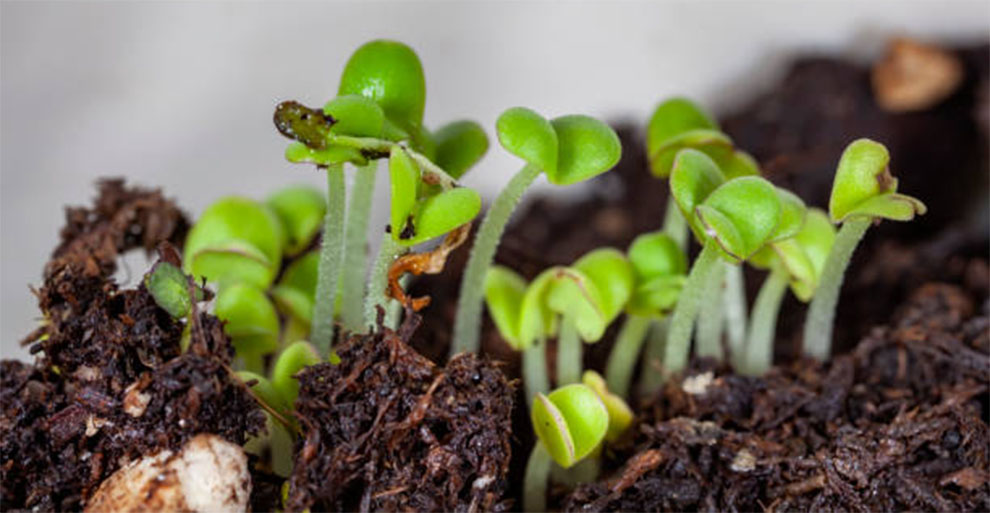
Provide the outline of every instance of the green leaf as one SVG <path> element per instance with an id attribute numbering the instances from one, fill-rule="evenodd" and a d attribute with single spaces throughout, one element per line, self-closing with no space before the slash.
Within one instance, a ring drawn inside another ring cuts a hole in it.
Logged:
<path id="1" fill-rule="evenodd" d="M 385 114 L 382 108 L 372 99 L 359 95 L 351 94 L 336 97 L 325 104 L 323 112 L 333 118 L 335 122 L 329 129 L 330 133 L 360 137 L 382 137 L 385 120 Z"/>
<path id="2" fill-rule="evenodd" d="M 506 267 L 495 265 L 488 269 L 485 280 L 485 300 L 490 314 L 497 328 L 502 336 L 511 346 L 517 350 L 521 348 L 519 337 L 521 310 L 528 283 L 519 275 Z"/>
<path id="3" fill-rule="evenodd" d="M 574 263 L 572 267 L 585 275 L 596 289 L 601 302 L 599 307 L 605 318 L 608 325 L 621 313 L 632 294 L 635 285 L 633 268 L 627 259 L 620 251 L 610 248 L 601 248 L 589 252 Z"/>
<path id="4" fill-rule="evenodd" d="M 593 282 L 585 275 L 576 269 L 570 268 L 562 268 L 555 274 L 552 284 L 548 287 L 545 299 L 545 305 L 553 312 L 563 317 L 573 323 L 582 340 L 589 342 L 595 342 L 600 339 L 609 323 L 605 310 L 605 303 L 600 292 Z"/>
<path id="5" fill-rule="evenodd" d="M 671 194 L 688 223 L 691 227 L 699 241 L 705 241 L 704 231 L 698 220 L 695 210 L 713 191 L 725 182 L 725 178 L 716 163 L 708 156 L 700 151 L 693 149 L 684 149 L 677 154 L 669 180 Z"/>
<path id="6" fill-rule="evenodd" d="M 310 163 L 324 167 L 339 164 L 348 163 L 352 163 L 356 165 L 365 165 L 367 160 L 357 148 L 334 145 L 330 145 L 326 148 L 321 150 L 315 150 L 306 146 L 305 144 L 296 141 L 291 143 L 286 147 L 285 156 L 288 161 L 294 163 Z"/>
<path id="7" fill-rule="evenodd" d="M 608 429 L 604 438 L 608 441 L 613 442 L 619 439 L 632 423 L 634 415 L 631 409 L 622 398 L 610 392 L 603 377 L 593 370 L 587 370 L 582 377 L 582 383 L 589 387 L 594 391 L 605 406 L 609 416 Z"/>
<path id="8" fill-rule="evenodd" d="M 793 292 L 800 300 L 806 302 L 810 300 L 819 283 L 825 264 L 836 237 L 836 230 L 825 212 L 819 209 L 811 208 L 808 212 L 807 218 L 801 230 L 794 238 L 774 246 L 780 259 L 791 277 L 790 284 Z"/>
<path id="9" fill-rule="evenodd" d="M 747 176 L 730 180 L 713 191 L 696 210 L 701 223 L 705 226 L 706 235 L 715 239 L 721 248 L 733 261 L 746 260 L 768 242 L 779 224 L 781 213 L 780 200 L 774 186 L 764 179 L 752 176 Z"/>
<path id="10" fill-rule="evenodd" d="M 393 240 L 400 240 L 407 229 L 407 224 L 411 219 L 416 203 L 421 179 L 419 168 L 406 151 L 396 145 L 391 151 L 389 162 L 391 197 L 391 209 L 390 214 L 391 232 Z"/>
<path id="11" fill-rule="evenodd" d="M 426 198 L 420 201 L 414 214 L 413 223 L 413 234 L 407 238 L 400 238 L 399 242 L 403 245 L 410 246 L 441 236 L 464 224 L 471 222 L 481 210 L 481 196 L 472 189 L 460 187 L 444 191 L 437 195 Z"/>
<path id="12" fill-rule="evenodd" d="M 271 294 L 279 310 L 287 316 L 291 316 L 307 327 L 311 323 L 313 306 L 315 301 L 315 294 L 318 271 L 319 254 L 316 249 L 302 256 L 295 261 L 286 269 L 277 285 L 271 289 Z"/>
<path id="13" fill-rule="evenodd" d="M 617 164 L 621 156 L 621 144 L 616 133 L 606 124 L 588 116 L 580 115 L 568 115 L 552 119 L 551 124 L 557 135 L 559 150 L 556 170 L 545 169 L 549 182 L 558 185 L 568 185 L 587 180 L 611 169 Z"/>
<path id="14" fill-rule="evenodd" d="M 652 171 L 656 176 L 665 177 L 669 175 L 675 156 L 679 150 L 686 148 L 695 148 L 700 150 L 718 148 L 715 153 L 726 152 L 726 147 L 731 151 L 731 141 L 721 133 L 715 120 L 693 102 L 684 98 L 671 98 L 657 106 L 647 126 L 647 149 Z M 690 132 L 695 132 L 686 136 Z"/>
<path id="15" fill-rule="evenodd" d="M 450 123 L 442 127 L 433 134 L 437 146 L 435 162 L 453 178 L 458 179 L 469 169 L 476 164 L 487 151 L 489 145 L 487 136 L 481 126 L 476 122 L 464 120 Z"/>
<path id="16" fill-rule="evenodd" d="M 678 275 L 687 274 L 687 257 L 674 240 L 662 230 L 639 235 L 631 244 L 627 252 L 629 260 L 633 268 L 637 281 L 642 282 L 661 276 Z"/>
<path id="17" fill-rule="evenodd" d="M 191 256 L 188 261 L 191 274 L 198 276 L 207 277 L 208 281 L 221 285 L 232 283 L 247 283 L 259 287 L 267 287 L 272 280 L 275 272 L 274 267 L 265 255 L 256 247 L 244 241 L 238 240 L 229 240 L 203 248 Z"/>
<path id="18" fill-rule="evenodd" d="M 279 355 L 275 362 L 272 372 L 272 385 L 282 398 L 285 403 L 291 406 L 295 403 L 299 390 L 299 385 L 295 375 L 304 368 L 321 362 L 316 349 L 306 341 L 298 341 L 287 346 Z"/>
<path id="19" fill-rule="evenodd" d="M 268 197 L 266 203 L 281 221 L 283 234 L 285 234 L 285 252 L 290 255 L 297 254 L 308 246 L 319 231 L 327 208 L 327 201 L 322 192 L 310 186 L 291 186 L 282 189 Z"/>
<path id="20" fill-rule="evenodd" d="M 886 147 L 879 143 L 865 138 L 853 142 L 843 151 L 834 180 L 829 205 L 830 218 L 835 222 L 841 222 L 851 217 L 860 216 L 906 221 L 912 219 L 915 214 L 924 214 L 926 209 L 923 203 L 916 199 L 896 193 L 898 181 L 891 174 L 888 166 L 890 157 Z"/>
<path id="21" fill-rule="evenodd" d="M 537 436 L 547 449 L 551 456 L 561 467 L 568 468 L 588 456 L 603 440 L 609 425 L 609 416 L 607 408 L 591 388 L 582 384 L 572 384 L 558 389 L 545 396 L 539 393 L 531 408 L 531 419 Z"/>
<path id="22" fill-rule="evenodd" d="M 421 125 L 425 106 L 426 90 L 425 78 L 420 60 L 411 48 L 400 42 L 384 40 L 375 40 L 362 45 L 352 55 L 345 66 L 340 81 L 338 96 L 349 95 L 360 95 L 375 101 L 384 110 L 385 115 L 405 130 Z"/>
<path id="23" fill-rule="evenodd" d="M 558 135 L 551 123 L 539 114 L 529 109 L 522 107 L 514 107 L 503 112 L 499 117 L 496 123 L 496 131 L 499 142 L 507 151 L 547 173 L 556 172 L 558 167 L 559 149 Z"/>
<path id="24" fill-rule="evenodd" d="M 264 289 L 270 284 L 281 263 L 283 234 L 281 224 L 276 215 L 266 206 L 249 199 L 236 197 L 226 197 L 208 207 L 190 231 L 185 242 L 184 261 L 195 278 L 205 276 L 209 281 L 218 282 L 229 280 L 237 281 L 236 271 L 239 266 L 235 265 L 229 268 L 223 265 L 215 266 L 212 257 L 206 263 L 200 254 L 208 248 L 229 251 L 234 260 L 242 256 L 256 265 L 246 265 L 251 270 L 244 278 Z M 263 265 L 259 273 L 257 264 Z"/>
<path id="25" fill-rule="evenodd" d="M 675 307 L 686 280 L 685 274 L 658 276 L 641 283 L 637 287 L 627 307 L 628 312 L 635 315 L 659 317 L 668 313 Z"/>
<path id="26" fill-rule="evenodd" d="M 189 288 L 189 278 L 176 266 L 168 262 L 158 261 L 144 279 L 145 286 L 157 304 L 175 318 L 181 318 L 188 315 L 192 305 Z M 198 286 L 194 286 L 195 294 L 197 302 L 203 300 L 203 291 Z"/>
<path id="27" fill-rule="evenodd" d="M 529 348 L 536 341 L 556 333 L 556 314 L 547 306 L 547 295 L 551 287 L 561 274 L 567 271 L 565 267 L 556 266 L 545 270 L 541 273 L 531 282 L 524 295 L 521 310 L 519 326 L 519 345 L 516 349 L 521 351 Z"/>
<path id="28" fill-rule="evenodd" d="M 727 180 L 742 176 L 760 176 L 760 171 L 759 166 L 755 159 L 749 154 L 739 150 L 732 152 L 729 156 L 717 162 Z"/>
<path id="29" fill-rule="evenodd" d="M 780 215 L 777 227 L 771 239 L 771 242 L 780 241 L 794 237 L 801 229 L 805 221 L 807 210 L 805 204 L 798 196 L 783 188 L 777 187 L 776 189 L 780 205 Z"/>
<path id="30" fill-rule="evenodd" d="M 237 283 L 223 286 L 218 291 L 214 308 L 216 316 L 225 322 L 224 331 L 232 340 L 237 355 L 265 355 L 277 351 L 280 325 L 274 306 L 262 291 L 250 285 Z"/>

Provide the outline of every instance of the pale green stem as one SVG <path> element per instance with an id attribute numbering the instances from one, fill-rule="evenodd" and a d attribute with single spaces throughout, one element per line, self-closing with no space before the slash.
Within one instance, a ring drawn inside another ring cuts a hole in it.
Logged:
<path id="1" fill-rule="evenodd" d="M 697 330 L 695 348 L 695 354 L 699 357 L 712 357 L 719 361 L 723 360 L 722 336 L 724 325 L 723 315 L 724 311 L 724 291 L 723 284 L 726 267 L 724 262 L 715 266 L 708 278 L 700 308 L 697 320 Z"/>
<path id="2" fill-rule="evenodd" d="M 393 330 L 397 329 L 403 313 L 403 305 L 398 301 L 392 300 L 386 310 L 385 321 L 385 326 Z M 404 291 L 407 291 L 411 276 L 412 275 L 407 274 L 402 276 L 399 280 L 400 285 Z"/>
<path id="3" fill-rule="evenodd" d="M 541 174 L 540 169 L 534 166 L 527 165 L 515 175 L 496 198 L 486 214 L 476 234 L 475 240 L 462 278 L 453 333 L 453 342 L 451 346 L 451 356 L 461 352 L 477 352 L 480 345 L 480 335 L 485 276 L 494 258 L 499 241 L 512 213 L 529 185 Z"/>
<path id="4" fill-rule="evenodd" d="M 663 231 L 674 240 L 677 245 L 682 251 L 686 251 L 688 245 L 689 235 L 689 230 L 687 222 L 673 197 L 668 196 L 667 205 L 663 222 Z"/>
<path id="5" fill-rule="evenodd" d="M 653 397 L 663 384 L 662 359 L 665 351 L 667 335 L 669 328 L 669 318 L 665 318 L 658 321 L 653 322 L 647 338 L 647 345 L 644 351 L 638 390 L 641 397 L 646 398 Z"/>
<path id="6" fill-rule="evenodd" d="M 342 249 L 344 226 L 345 188 L 343 165 L 338 164 L 327 167 L 328 187 L 328 206 L 323 229 L 310 336 L 312 342 L 321 356 L 325 358 L 329 355 L 334 336 L 334 312 L 342 259 Z"/>
<path id="7" fill-rule="evenodd" d="M 541 441 L 537 440 L 529 456 L 524 474 L 523 511 L 540 513 L 547 511 L 546 504 L 546 494 L 549 477 L 553 460 Z"/>
<path id="8" fill-rule="evenodd" d="M 392 238 L 391 234 L 386 233 L 383 237 L 379 250 L 370 275 L 367 296 L 364 304 L 365 324 L 370 328 L 375 329 L 377 322 L 377 307 L 381 306 L 388 311 L 388 297 L 387 293 L 388 279 L 388 272 L 394 260 L 404 252 L 406 248 L 401 245 Z"/>
<path id="9" fill-rule="evenodd" d="M 845 271 L 849 264 L 852 254 L 872 222 L 868 217 L 844 222 L 837 235 L 826 261 L 820 278 L 819 285 L 810 304 L 804 328 L 803 350 L 806 355 L 821 361 L 825 360 L 830 356 L 835 311 L 841 288 Z"/>
<path id="10" fill-rule="evenodd" d="M 712 271 L 717 269 L 721 260 L 718 254 L 717 243 L 710 239 L 705 243 L 701 252 L 693 264 L 671 318 L 663 361 L 663 368 L 666 375 L 682 371 L 687 365 L 690 347 L 692 330 L 700 306 L 704 299 L 705 289 Z"/>
<path id="11" fill-rule="evenodd" d="M 724 295 L 725 305 L 724 313 L 729 352 L 729 360 L 731 361 L 740 355 L 746 342 L 747 318 L 746 294 L 743 270 L 741 265 L 726 262 L 725 286 Z"/>
<path id="12" fill-rule="evenodd" d="M 609 391 L 623 398 L 627 398 L 635 364 L 652 321 L 649 317 L 627 314 L 622 327 L 619 332 L 614 346 L 609 357 L 605 371 L 605 378 Z"/>
<path id="13" fill-rule="evenodd" d="M 365 290 L 367 241 L 368 227 L 377 169 L 377 161 L 373 161 L 366 165 L 359 167 L 355 175 L 350 195 L 346 223 L 343 263 L 341 274 L 339 317 L 343 328 L 348 331 L 361 331 L 363 324 L 363 305 Z"/>
<path id="14" fill-rule="evenodd" d="M 527 349 L 523 350 L 522 357 L 522 373 L 523 381 L 527 403 L 531 405 L 537 393 L 546 394 L 550 391 L 549 381 L 547 376 L 546 345 L 544 340 L 538 340 Z"/>
<path id="15" fill-rule="evenodd" d="M 736 370 L 743 375 L 760 376 L 767 372 L 772 365 L 773 345 L 777 318 L 781 302 L 787 289 L 788 281 L 787 273 L 783 269 L 777 268 L 772 270 L 764 282 L 756 298 L 750 324 L 750 331 L 743 358 L 739 359 Z"/>
<path id="16" fill-rule="evenodd" d="M 592 453 L 569 468 L 564 468 L 554 462 L 551 466 L 551 481 L 560 484 L 569 488 L 574 488 L 581 484 L 588 483 L 595 481 L 600 473 L 601 464 L 601 444 Z"/>
<path id="17" fill-rule="evenodd" d="M 557 376 L 557 387 L 580 382 L 581 378 L 582 362 L 582 342 L 576 327 L 572 321 L 564 318 L 561 323 L 557 339 L 557 352 L 556 356 Z"/>

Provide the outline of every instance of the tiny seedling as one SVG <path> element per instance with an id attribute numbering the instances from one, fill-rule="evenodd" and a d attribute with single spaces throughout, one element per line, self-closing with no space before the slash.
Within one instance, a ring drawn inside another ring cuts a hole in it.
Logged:
<path id="1" fill-rule="evenodd" d="M 389 265 L 410 246 L 447 233 L 472 220 L 480 210 L 480 197 L 473 190 L 457 187 L 455 181 L 487 151 L 487 139 L 478 124 L 468 121 L 453 122 L 432 134 L 421 124 L 425 103 L 425 80 L 420 60 L 413 50 L 400 42 L 376 40 L 362 46 L 351 56 L 342 73 L 337 95 L 320 110 L 310 109 L 296 102 L 282 102 L 275 111 L 275 124 L 282 134 L 294 140 L 285 152 L 291 162 L 310 162 L 327 169 L 329 194 L 312 319 L 312 340 L 325 355 L 333 339 L 336 305 L 345 330 L 360 331 L 374 323 L 377 306 L 386 306 L 386 281 Z M 389 157 L 392 198 L 390 233 L 383 238 L 366 292 L 364 285 L 365 252 L 368 222 L 378 160 Z M 345 219 L 344 164 L 358 165 Z M 449 165 L 451 175 L 443 169 Z"/>
<path id="2" fill-rule="evenodd" d="M 913 197 L 897 193 L 897 180 L 891 174 L 888 166 L 890 159 L 887 149 L 881 144 L 868 139 L 858 139 L 847 146 L 840 159 L 834 180 L 829 203 L 829 216 L 833 223 L 842 223 L 822 270 L 819 286 L 810 305 L 804 328 L 803 350 L 805 354 L 819 360 L 826 360 L 830 354 L 835 310 L 845 271 L 856 247 L 871 224 L 880 220 L 909 221 L 917 215 L 923 215 L 927 209 L 921 201 Z"/>
<path id="3" fill-rule="evenodd" d="M 606 367 L 606 379 L 609 389 L 621 397 L 627 397 L 635 363 L 650 329 L 661 329 L 656 324 L 668 314 L 677 302 L 687 271 L 687 260 L 685 254 L 677 245 L 676 241 L 663 231 L 639 235 L 628 248 L 627 256 L 633 270 L 635 286 L 626 308 L 626 317 L 617 337 Z"/>
<path id="4" fill-rule="evenodd" d="M 527 162 L 496 198 L 479 227 L 461 284 L 451 351 L 451 355 L 463 352 L 476 352 L 479 346 L 481 313 L 486 275 L 492 263 L 500 238 L 511 215 L 528 186 L 541 174 L 545 174 L 550 183 L 564 186 L 582 182 L 609 170 L 619 161 L 621 151 L 620 141 L 614 131 L 604 123 L 584 115 L 568 115 L 548 120 L 532 110 L 516 106 L 502 113 L 496 123 L 497 136 L 503 148 Z"/>
<path id="5" fill-rule="evenodd" d="M 726 180 L 724 174 L 712 159 L 698 150 L 684 149 L 677 154 L 670 178 L 671 193 L 694 234 L 702 245 L 702 251 L 692 265 L 678 302 L 672 314 L 663 363 L 666 373 L 682 371 L 687 362 L 693 325 L 701 303 L 713 300 L 704 296 L 709 281 L 721 262 L 739 263 L 748 259 L 772 239 L 781 218 L 781 204 L 775 187 L 758 176 L 743 176 Z"/>
<path id="6" fill-rule="evenodd" d="M 753 265 L 768 269 L 769 273 L 756 298 L 750 324 L 750 331 L 744 352 L 735 357 L 735 367 L 741 374 L 759 376 L 768 371 L 772 364 L 773 344 L 777 315 L 788 284 L 796 297 L 803 302 L 810 301 L 818 286 L 827 256 L 835 239 L 835 229 L 824 211 L 813 208 L 808 210 L 804 224 L 794 237 L 772 244 L 772 249 L 764 249 L 750 260 Z"/>

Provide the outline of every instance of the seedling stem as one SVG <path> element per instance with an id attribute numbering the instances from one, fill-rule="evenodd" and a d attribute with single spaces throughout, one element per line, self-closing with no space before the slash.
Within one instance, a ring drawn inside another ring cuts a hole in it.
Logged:
<path id="1" fill-rule="evenodd" d="M 366 269 L 366 245 L 369 220 L 377 170 L 377 161 L 372 161 L 358 168 L 353 181 L 347 213 L 343 260 L 340 281 L 340 320 L 344 330 L 356 332 L 361 331 L 363 324 L 363 299 L 365 295 L 365 274 L 359 271 Z"/>
<path id="2" fill-rule="evenodd" d="M 667 337 L 663 361 L 663 367 L 665 374 L 678 373 L 686 367 L 689 353 L 692 329 L 700 306 L 705 297 L 706 285 L 713 271 L 720 265 L 721 261 L 714 238 L 708 238 L 705 243 L 701 252 L 693 264 L 671 318 L 669 331 Z"/>
<path id="3" fill-rule="evenodd" d="M 557 341 L 557 387 L 580 382 L 582 369 L 582 341 L 574 324 L 570 319 L 564 318 L 561 323 Z"/>
<path id="4" fill-rule="evenodd" d="M 742 357 L 737 364 L 737 370 L 742 374 L 756 376 L 762 375 L 769 370 L 772 365 L 772 347 L 780 304 L 788 287 L 788 274 L 783 268 L 777 267 L 772 270 L 761 287 L 754 304 L 753 317 L 748 340 Z"/>
<path id="5" fill-rule="evenodd" d="M 328 357 L 334 336 L 334 311 L 339 277 L 341 273 L 345 200 L 345 184 L 342 164 L 327 166 L 328 192 L 328 206 L 324 224 L 318 269 L 318 277 L 315 295 L 311 329 L 311 340 L 322 358 Z"/>
<path id="6" fill-rule="evenodd" d="M 649 317 L 627 314 L 608 361 L 605 372 L 605 376 L 608 389 L 613 393 L 621 397 L 628 397 L 629 386 L 632 379 L 633 367 L 639 356 L 640 350 L 646 337 L 652 321 Z"/>

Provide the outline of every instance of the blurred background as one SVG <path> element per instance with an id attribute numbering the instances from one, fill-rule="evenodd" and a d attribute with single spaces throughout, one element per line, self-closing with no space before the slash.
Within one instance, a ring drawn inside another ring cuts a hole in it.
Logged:
<path id="1" fill-rule="evenodd" d="M 16 343 L 38 323 L 38 309 L 28 287 L 40 283 L 42 268 L 57 240 L 65 205 L 87 204 L 95 194 L 94 181 L 101 176 L 124 176 L 134 183 L 161 187 L 193 216 L 221 195 L 238 194 L 259 198 L 293 181 L 323 186 L 323 176 L 307 166 L 290 166 L 282 156 L 287 141 L 275 132 L 270 119 L 276 103 L 287 98 L 318 106 L 335 94 L 340 70 L 353 49 L 371 38 L 396 38 L 416 48 L 425 67 L 428 91 L 426 122 L 430 128 L 461 117 L 477 120 L 489 130 L 504 107 L 526 104 L 549 117 L 575 112 L 642 125 L 659 99 L 676 94 L 692 96 L 716 112 L 725 112 L 779 78 L 792 55 L 816 51 L 870 62 L 878 56 L 891 36 L 904 35 L 951 44 L 990 38 L 989 2 L 614 2 L 338 2 L 334 3 L 2 2 L 0 8 L 0 352 L 3 358 L 25 358 L 28 353 Z M 490 200 L 520 165 L 493 144 L 488 155 L 464 180 Z M 121 275 L 135 283 L 143 271 L 138 261 Z M 384 224 L 384 208 L 371 227 L 378 232 Z M 386 200 L 385 180 L 379 179 L 379 199 Z"/>

